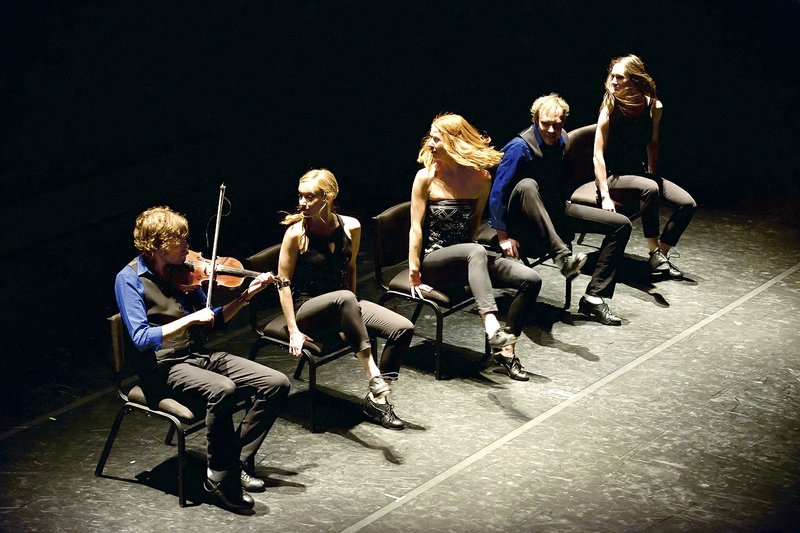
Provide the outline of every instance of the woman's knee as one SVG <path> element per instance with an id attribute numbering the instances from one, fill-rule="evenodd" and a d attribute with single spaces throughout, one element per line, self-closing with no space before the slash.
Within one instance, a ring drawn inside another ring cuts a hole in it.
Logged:
<path id="1" fill-rule="evenodd" d="M 488 260 L 488 255 L 486 249 L 481 245 L 475 243 L 469 245 L 470 247 L 467 256 L 467 258 L 470 263 L 475 262 L 479 262 L 486 263 Z"/>
<path id="2" fill-rule="evenodd" d="M 525 292 L 529 294 L 534 294 L 538 295 L 542 286 L 542 278 L 533 268 L 527 268 L 528 273 L 522 277 L 520 285 L 518 290 Z"/>
<path id="3" fill-rule="evenodd" d="M 359 303 L 357 298 L 355 294 L 351 291 L 347 290 L 340 290 L 330 293 L 333 299 L 340 308 L 350 307 L 351 308 L 355 308 L 359 307 Z"/>
<path id="4" fill-rule="evenodd" d="M 660 195 L 660 191 L 657 182 L 651 179 L 642 177 L 640 180 L 640 184 L 641 194 L 643 198 L 652 198 L 657 199 Z"/>

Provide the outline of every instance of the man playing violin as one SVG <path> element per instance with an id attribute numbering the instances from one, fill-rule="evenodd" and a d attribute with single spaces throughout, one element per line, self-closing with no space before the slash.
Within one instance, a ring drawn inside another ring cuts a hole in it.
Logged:
<path id="1" fill-rule="evenodd" d="M 140 254 L 116 275 L 115 292 L 121 315 L 138 353 L 134 363 L 149 404 L 155 406 L 164 397 L 205 405 L 207 436 L 207 476 L 204 482 L 205 490 L 215 496 L 224 508 L 243 513 L 255 505 L 248 491 L 264 491 L 265 482 L 253 476 L 252 467 L 256 453 L 272 426 L 288 394 L 290 385 L 288 378 L 282 373 L 253 361 L 224 352 L 211 352 L 203 348 L 201 327 L 219 329 L 247 304 L 252 297 L 277 279 L 272 273 L 259 274 L 237 298 L 222 307 L 208 307 L 206 293 L 199 287 L 188 292 L 169 281 L 172 267 L 184 265 L 188 252 L 187 238 L 189 230 L 186 218 L 167 207 L 153 207 L 140 214 L 135 222 L 134 244 Z M 237 400 L 253 395 L 254 402 L 236 429 L 233 414 Z"/>

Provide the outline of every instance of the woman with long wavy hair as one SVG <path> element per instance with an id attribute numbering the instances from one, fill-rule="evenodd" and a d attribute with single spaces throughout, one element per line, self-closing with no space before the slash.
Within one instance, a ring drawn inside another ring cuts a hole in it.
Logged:
<path id="1" fill-rule="evenodd" d="M 654 80 L 647 72 L 643 61 L 637 55 L 626 55 L 612 60 L 609 64 L 604 96 L 600 109 L 594 147 L 594 172 L 599 206 L 608 211 L 615 211 L 615 201 L 624 205 L 635 204 L 641 214 L 643 231 L 648 246 L 650 267 L 653 273 L 677 278 L 683 276 L 670 259 L 670 252 L 686 229 L 696 210 L 696 204 L 691 195 L 678 185 L 657 174 L 660 137 L 660 125 L 663 112 L 663 103 L 658 97 Z M 664 228 L 660 232 L 659 205 L 668 205 L 674 209 Z"/>
<path id="2" fill-rule="evenodd" d="M 523 326 L 525 315 L 537 298 L 541 285 L 541 278 L 534 270 L 508 258 L 489 256 L 484 247 L 473 242 L 491 189 L 491 175 L 488 169 L 497 166 L 503 155 L 492 147 L 490 138 L 482 135 L 459 114 L 442 114 L 435 118 L 418 154 L 418 161 L 424 166 L 415 175 L 411 198 L 411 227 L 409 237 L 409 279 L 412 297 L 421 298 L 438 283 L 468 282 L 483 321 L 483 326 L 495 359 L 512 379 L 526 381 L 530 378 L 520 363 L 515 347 Z M 506 326 L 501 326 L 497 316 L 498 310 L 492 291 L 493 286 L 518 289 L 509 309 Z"/>

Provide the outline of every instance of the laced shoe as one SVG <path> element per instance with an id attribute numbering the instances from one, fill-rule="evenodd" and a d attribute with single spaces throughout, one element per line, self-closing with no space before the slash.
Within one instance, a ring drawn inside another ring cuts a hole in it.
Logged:
<path id="1" fill-rule="evenodd" d="M 671 278 L 683 278 L 683 273 L 676 267 L 672 261 L 673 258 L 679 258 L 680 254 L 676 252 L 673 252 L 668 254 L 666 258 L 669 269 L 668 267 L 667 275 Z"/>
<path id="2" fill-rule="evenodd" d="M 490 337 L 487 335 L 489 345 L 493 348 L 498 349 L 513 344 L 517 342 L 517 337 L 509 330 L 508 326 L 499 329 Z"/>
<path id="3" fill-rule="evenodd" d="M 571 279 L 578 275 L 581 269 L 587 261 L 587 255 L 584 253 L 578 253 L 576 254 L 570 254 L 562 258 L 560 272 L 567 279 Z"/>
<path id="4" fill-rule="evenodd" d="M 372 400 L 368 393 L 364 399 L 362 408 L 364 413 L 369 420 L 388 429 L 396 430 L 400 430 L 404 429 L 405 425 L 404 421 L 399 418 L 394 412 L 393 407 L 388 401 L 384 403 L 378 403 Z"/>
<path id="5" fill-rule="evenodd" d="M 666 274 L 669 269 L 669 261 L 658 248 L 649 253 L 649 262 L 650 268 L 652 273 L 661 274 Z"/>
<path id="6" fill-rule="evenodd" d="M 203 487 L 206 492 L 216 497 L 222 507 L 235 512 L 246 512 L 254 507 L 254 500 L 242 487 L 240 481 L 230 472 L 220 481 L 216 482 L 208 478 L 203 481 Z"/>
<path id="7" fill-rule="evenodd" d="M 529 374 L 523 369 L 520 361 L 515 353 L 512 357 L 507 357 L 503 356 L 501 351 L 493 351 L 494 360 L 503 368 L 510 378 L 519 381 L 529 381 Z"/>
<path id="8" fill-rule="evenodd" d="M 595 318 L 601 323 L 605 325 L 618 326 L 622 324 L 622 320 L 611 312 L 609 307 L 605 301 L 597 304 L 590 303 L 585 297 L 582 297 L 579 302 L 579 312 L 591 318 Z"/>
<path id="9" fill-rule="evenodd" d="M 261 479 L 251 475 L 246 469 L 244 465 L 242 465 L 240 476 L 240 479 L 242 487 L 246 491 L 255 492 L 259 492 L 264 491 L 266 486 L 265 481 Z"/>

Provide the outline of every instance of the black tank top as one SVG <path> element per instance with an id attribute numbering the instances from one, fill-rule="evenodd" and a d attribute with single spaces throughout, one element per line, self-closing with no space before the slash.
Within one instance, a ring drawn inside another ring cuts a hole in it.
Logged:
<path id="1" fill-rule="evenodd" d="M 438 249 L 448 246 L 472 241 L 472 221 L 475 211 L 475 199 L 449 199 L 447 200 L 428 200 L 426 210 L 426 216 L 423 231 L 425 238 L 424 250 L 426 254 Z"/>
<path id="2" fill-rule="evenodd" d="M 340 216 L 336 215 L 338 226 L 331 235 L 315 235 L 307 232 L 308 244 L 308 249 L 298 257 L 292 282 L 293 296 L 297 305 L 312 297 L 330 292 L 347 288 L 346 275 L 352 255 L 351 240 L 344 230 L 344 226 Z"/>
<path id="3" fill-rule="evenodd" d="M 624 115 L 618 105 L 614 107 L 610 115 L 610 130 L 608 142 L 604 156 L 608 175 L 617 175 L 630 174 L 641 175 L 646 169 L 646 148 L 652 139 L 653 129 L 651 114 L 652 107 L 655 103 L 655 99 L 651 99 L 650 106 L 644 108 L 638 117 Z"/>

